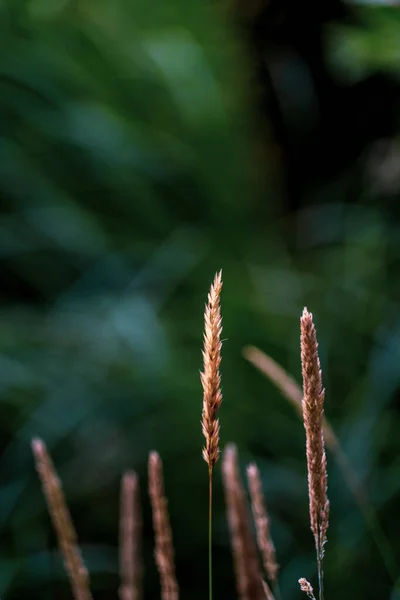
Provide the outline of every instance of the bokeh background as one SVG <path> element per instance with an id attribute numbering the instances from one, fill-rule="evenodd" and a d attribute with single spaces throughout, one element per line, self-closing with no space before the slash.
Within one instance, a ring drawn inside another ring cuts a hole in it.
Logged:
<path id="1" fill-rule="evenodd" d="M 95 599 L 118 597 L 118 499 L 121 472 L 132 467 L 140 475 L 145 527 L 145 598 L 159 598 L 159 585 L 152 554 L 152 529 L 146 489 L 147 452 L 156 448 L 163 458 L 182 598 L 207 598 L 207 469 L 202 459 L 200 370 L 204 302 L 215 271 L 223 268 L 223 406 L 220 413 L 222 443 L 237 442 L 243 467 L 254 458 L 261 469 L 281 571 L 282 599 L 302 598 L 297 581 L 302 575 L 317 585 L 313 543 L 309 528 L 303 427 L 294 410 L 242 356 L 243 347 L 251 343 L 266 351 L 299 380 L 299 317 L 305 304 L 315 315 L 327 394 L 325 410 L 370 498 L 383 530 L 371 533 L 332 456 L 328 455 L 331 520 L 325 565 L 327 598 L 399 599 L 400 555 L 400 276 L 400 12 L 395 6 L 363 6 L 329 2 L 182 0 L 3 0 L 0 4 L 0 242 L 1 279 L 0 372 L 0 595 L 3 600 L 71 598 L 31 457 L 30 438 L 40 436 L 46 441 L 62 478 L 90 572 Z M 236 597 L 219 466 L 215 473 L 214 597 Z"/>

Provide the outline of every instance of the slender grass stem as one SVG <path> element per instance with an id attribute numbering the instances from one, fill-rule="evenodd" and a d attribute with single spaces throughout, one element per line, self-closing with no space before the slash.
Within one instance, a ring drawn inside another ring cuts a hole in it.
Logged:
<path id="1" fill-rule="evenodd" d="M 317 560 L 318 570 L 318 574 L 319 594 L 319 600 L 324 600 L 324 595 L 323 574 L 323 567 L 322 558 L 320 554 L 318 552 Z"/>
<path id="2" fill-rule="evenodd" d="M 212 501 L 213 497 L 212 478 L 212 469 L 209 469 L 209 529 L 208 527 L 209 535 L 209 553 L 208 551 L 209 557 L 209 600 L 212 600 L 212 591 L 213 593 L 212 584 Z"/>

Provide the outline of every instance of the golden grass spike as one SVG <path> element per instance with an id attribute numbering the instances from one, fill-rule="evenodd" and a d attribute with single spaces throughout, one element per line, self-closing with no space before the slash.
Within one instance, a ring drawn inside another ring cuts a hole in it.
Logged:
<path id="1" fill-rule="evenodd" d="M 248 509 L 244 490 L 241 482 L 237 460 L 237 453 L 235 445 L 230 445 L 224 450 L 223 461 L 223 479 L 227 509 L 227 514 L 230 531 L 238 594 L 241 600 L 265 600 L 265 594 L 257 557 L 256 546 L 252 536 Z"/>
<path id="2" fill-rule="evenodd" d="M 209 573 L 209 600 L 213 598 L 212 581 L 212 513 L 213 491 L 212 479 L 213 469 L 219 457 L 219 437 L 220 427 L 217 415 L 222 402 L 220 367 L 222 342 L 221 343 L 222 323 L 220 304 L 220 296 L 222 288 L 222 271 L 218 271 L 215 276 L 209 292 L 204 315 L 204 327 L 203 354 L 204 369 L 200 374 L 203 391 L 202 432 L 205 438 L 205 445 L 203 449 L 203 457 L 208 465 L 209 485 L 209 522 L 208 527 L 209 547 L 208 551 Z"/>
<path id="3" fill-rule="evenodd" d="M 301 331 L 301 357 L 303 384 L 303 416 L 306 435 L 306 451 L 308 474 L 308 485 L 310 516 L 311 529 L 314 537 L 317 554 L 320 595 L 320 600 L 323 598 L 323 583 L 322 564 L 324 552 L 324 546 L 327 540 L 327 532 L 329 521 L 329 503 L 327 495 L 327 469 L 325 449 L 322 427 L 323 420 L 325 392 L 322 385 L 322 377 L 318 352 L 318 344 L 312 316 L 305 307 L 300 321 Z"/>
<path id="4" fill-rule="evenodd" d="M 138 477 L 134 471 L 124 473 L 121 483 L 120 508 L 120 530 L 119 537 L 120 559 L 120 583 L 119 594 L 120 600 L 141 600 L 142 596 L 142 582 L 143 572 L 141 551 L 142 533 L 142 519 L 140 506 L 139 485 Z"/>
<path id="5" fill-rule="evenodd" d="M 305 307 L 301 320 L 301 355 L 303 386 L 303 416 L 306 435 L 306 449 L 308 472 L 310 513 L 311 527 L 315 540 L 318 554 L 322 558 L 329 518 L 329 502 L 327 496 L 327 466 L 322 427 L 324 408 L 325 391 L 322 386 L 322 377 L 318 352 L 318 345 L 315 328 L 311 314 Z"/>
<path id="6" fill-rule="evenodd" d="M 222 270 L 216 274 L 210 289 L 204 315 L 204 340 L 203 353 L 204 369 L 201 373 L 201 380 L 203 392 L 202 431 L 205 438 L 205 446 L 203 450 L 203 458 L 207 462 L 210 474 L 219 456 L 219 436 L 220 428 L 217 414 L 222 402 L 221 379 L 219 368 L 221 361 L 221 346 L 222 320 L 220 306 L 220 296 L 222 288 Z"/>
<path id="7" fill-rule="evenodd" d="M 50 456 L 43 441 L 39 438 L 32 440 L 32 448 L 37 471 L 41 482 L 48 509 L 56 534 L 59 546 L 75 600 L 92 600 L 89 584 L 89 576 L 81 555 L 78 545 L 77 536 L 67 505 L 62 488 L 61 482 L 57 475 Z"/>
<path id="8" fill-rule="evenodd" d="M 263 493 L 259 471 L 257 465 L 253 463 L 247 466 L 247 477 L 249 486 L 253 516 L 255 524 L 258 545 L 263 561 L 264 568 L 269 581 L 275 588 L 279 568 L 277 563 L 275 549 L 270 532 L 269 518 Z"/>
<path id="9" fill-rule="evenodd" d="M 178 600 L 179 596 L 179 591 L 175 573 L 174 552 L 171 527 L 169 517 L 167 500 L 165 496 L 164 487 L 162 462 L 158 453 L 154 451 L 150 453 L 148 465 L 149 481 L 149 492 L 152 508 L 153 522 L 153 526 L 155 537 L 155 558 L 160 578 L 162 600 Z"/>

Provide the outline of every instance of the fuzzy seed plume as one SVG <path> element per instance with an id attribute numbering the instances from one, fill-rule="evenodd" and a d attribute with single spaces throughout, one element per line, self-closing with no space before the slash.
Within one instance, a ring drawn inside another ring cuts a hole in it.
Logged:
<path id="1" fill-rule="evenodd" d="M 77 535 L 70 515 L 64 495 L 61 482 L 56 472 L 45 444 L 42 440 L 37 438 L 32 441 L 32 448 L 37 472 L 39 476 L 49 512 L 56 534 L 59 546 L 75 600 L 93 600 L 89 585 L 89 576 L 81 555 L 78 545 Z"/>
<path id="2" fill-rule="evenodd" d="M 249 487 L 253 516 L 256 530 L 258 546 L 263 560 L 263 565 L 269 581 L 274 587 L 277 581 L 278 567 L 276 558 L 275 547 L 272 540 L 270 532 L 270 525 L 268 513 L 262 489 L 260 474 L 257 465 L 253 463 L 247 466 L 247 476 Z"/>
<path id="3" fill-rule="evenodd" d="M 120 526 L 119 539 L 120 561 L 120 581 L 119 596 L 120 600 L 140 600 L 142 597 L 142 582 L 143 572 L 141 552 L 142 530 L 142 521 L 139 492 L 139 482 L 136 473 L 132 471 L 124 473 L 121 483 L 120 506 Z"/>
<path id="4" fill-rule="evenodd" d="M 220 296 L 222 288 L 222 270 L 216 274 L 210 289 L 204 315 L 204 328 L 203 359 L 204 367 L 200 375 L 203 391 L 202 432 L 205 438 L 205 445 L 203 449 L 203 458 L 207 462 L 210 474 L 219 456 L 219 439 L 220 427 L 217 414 L 222 402 L 220 367 L 222 342 L 221 343 L 222 323 L 220 304 Z"/>
<path id="5" fill-rule="evenodd" d="M 168 510 L 168 505 L 164 490 L 163 469 L 161 459 L 157 452 L 150 452 L 148 465 L 149 485 L 149 492 L 152 509 L 154 536 L 155 534 L 155 558 L 160 578 L 162 600 L 178 600 L 179 596 L 179 591 L 175 571 L 173 539 Z"/>
<path id="6" fill-rule="evenodd" d="M 239 472 L 237 453 L 235 445 L 229 445 L 224 451 L 222 468 L 228 520 L 230 532 L 238 594 L 241 600 L 265 600 L 265 592 L 258 562 L 256 546 L 252 534 L 247 503 Z"/>
<path id="7" fill-rule="evenodd" d="M 301 357 L 303 384 L 303 398 L 302 403 L 304 424 L 306 435 L 306 450 L 308 473 L 309 502 L 311 529 L 313 533 L 316 547 L 318 560 L 322 562 L 329 521 L 329 502 L 327 496 L 327 466 L 324 442 L 323 429 L 324 403 L 325 392 L 322 385 L 322 376 L 318 351 L 318 344 L 312 315 L 305 307 L 301 319 Z"/>

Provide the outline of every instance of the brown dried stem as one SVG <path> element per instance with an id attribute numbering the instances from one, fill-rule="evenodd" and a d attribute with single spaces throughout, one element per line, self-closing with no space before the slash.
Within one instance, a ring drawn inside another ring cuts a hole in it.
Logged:
<path id="1" fill-rule="evenodd" d="M 303 386 L 303 416 L 306 435 L 306 450 L 308 473 L 308 482 L 310 517 L 311 529 L 313 533 L 316 547 L 318 567 L 320 594 L 320 600 L 323 600 L 323 581 L 322 564 L 329 520 L 329 502 L 327 496 L 327 466 L 322 426 L 323 420 L 325 391 L 322 386 L 322 377 L 318 352 L 318 346 L 315 327 L 313 323 L 312 315 L 305 307 L 301 320 L 301 355 Z"/>
<path id="2" fill-rule="evenodd" d="M 41 482 L 49 513 L 56 533 L 59 546 L 75 600 L 92 600 L 89 584 L 89 576 L 78 547 L 77 535 L 64 496 L 61 482 L 57 475 L 50 456 L 44 443 L 41 439 L 35 439 L 31 442 L 37 471 Z"/>
<path id="3" fill-rule="evenodd" d="M 275 548 L 271 537 L 268 513 L 263 493 L 259 471 L 257 465 L 253 463 L 247 467 L 247 477 L 249 486 L 253 516 L 256 528 L 257 540 L 258 545 L 263 561 L 264 568 L 268 578 L 274 588 L 277 582 L 278 566 L 276 559 Z"/>
<path id="4" fill-rule="evenodd" d="M 179 596 L 178 584 L 176 579 L 174 559 L 174 552 L 171 527 L 169 517 L 167 500 L 165 496 L 164 488 L 162 462 L 160 457 L 157 452 L 151 452 L 149 458 L 148 466 L 149 478 L 149 492 L 152 508 L 153 522 L 153 526 L 155 537 L 155 558 L 160 577 L 162 600 L 178 600 Z"/>
<path id="5" fill-rule="evenodd" d="M 237 453 L 235 445 L 230 445 L 224 450 L 223 463 L 223 478 L 227 508 L 227 513 L 230 530 L 233 555 L 238 593 L 241 600 L 265 600 L 265 594 L 257 557 L 257 552 L 251 531 L 248 508 L 243 487 L 241 481 L 237 461 Z"/>
<path id="6" fill-rule="evenodd" d="M 139 482 L 136 473 L 132 472 L 128 472 L 123 475 L 121 483 L 120 510 L 120 531 L 119 535 L 120 543 L 120 582 L 119 594 L 120 600 L 140 600 L 142 597 L 142 582 L 143 572 L 141 552 L 142 521 L 140 505 Z"/>

